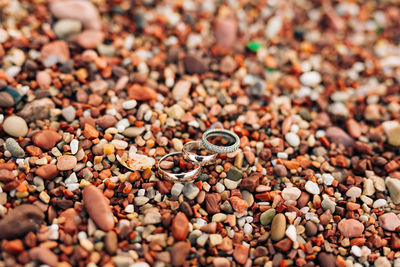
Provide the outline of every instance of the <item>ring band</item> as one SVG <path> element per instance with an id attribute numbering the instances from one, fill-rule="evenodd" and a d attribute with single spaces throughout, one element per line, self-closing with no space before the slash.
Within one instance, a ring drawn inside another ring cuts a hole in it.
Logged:
<path id="1" fill-rule="evenodd" d="M 235 151 L 239 148 L 240 144 L 240 140 L 238 136 L 233 132 L 228 130 L 222 129 L 210 129 L 203 134 L 202 139 L 202 143 L 205 149 L 206 149 L 212 152 L 220 154 L 226 154 L 231 153 Z M 228 137 L 232 139 L 234 139 L 234 144 L 229 146 L 218 146 L 211 143 L 206 139 L 213 136 L 219 136 Z"/>
<path id="2" fill-rule="evenodd" d="M 160 167 L 160 163 L 167 158 L 174 155 L 183 154 L 182 152 L 173 152 L 163 156 L 157 163 L 157 167 L 161 176 L 166 180 L 173 182 L 178 182 L 191 181 L 196 179 L 200 172 L 202 167 L 201 166 L 199 162 L 194 162 L 196 161 L 190 162 L 193 164 L 197 166 L 197 168 L 191 171 L 187 172 L 179 173 L 175 174 L 164 170 Z"/>
<path id="3" fill-rule="evenodd" d="M 204 149 L 204 147 L 201 141 L 191 141 L 184 144 L 183 149 L 182 148 L 185 157 L 191 161 L 196 162 L 197 162 L 202 166 L 204 166 L 212 164 L 218 155 L 217 153 L 205 156 L 190 152 L 191 150 L 196 149 Z"/>

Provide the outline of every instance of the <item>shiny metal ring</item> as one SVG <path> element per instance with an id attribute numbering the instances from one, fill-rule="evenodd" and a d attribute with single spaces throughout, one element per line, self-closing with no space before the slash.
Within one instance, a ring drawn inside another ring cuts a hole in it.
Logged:
<path id="1" fill-rule="evenodd" d="M 160 163 L 167 158 L 174 155 L 183 154 L 182 152 L 173 152 L 163 156 L 158 162 L 157 165 L 158 170 L 162 178 L 169 181 L 174 182 L 180 182 L 191 181 L 195 180 L 200 173 L 202 168 L 199 162 L 192 161 L 191 163 L 197 166 L 198 167 L 193 170 L 188 172 L 179 173 L 175 174 L 162 169 L 160 166 Z"/>
<path id="2" fill-rule="evenodd" d="M 235 151 L 239 148 L 240 144 L 240 140 L 238 136 L 233 132 L 228 130 L 222 129 L 211 129 L 207 131 L 202 135 L 202 143 L 205 149 L 206 149 L 212 152 L 220 154 L 226 154 L 231 153 Z M 234 144 L 229 146 L 218 146 L 211 143 L 207 140 L 209 137 L 216 136 L 222 136 L 220 135 L 234 139 Z"/>
<path id="3" fill-rule="evenodd" d="M 210 165 L 214 162 L 218 155 L 217 153 L 214 153 L 210 155 L 205 156 L 190 152 L 194 149 L 204 149 L 204 147 L 201 141 L 191 141 L 184 144 L 183 149 L 182 148 L 185 158 L 186 158 L 191 161 L 196 162 L 197 162 L 202 166 Z"/>

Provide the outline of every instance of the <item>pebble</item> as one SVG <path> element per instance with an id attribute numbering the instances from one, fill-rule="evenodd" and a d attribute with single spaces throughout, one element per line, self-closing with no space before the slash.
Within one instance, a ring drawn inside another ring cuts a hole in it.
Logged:
<path id="1" fill-rule="evenodd" d="M 51 83 L 51 77 L 49 73 L 45 71 L 39 71 L 36 75 L 36 80 L 38 83 L 41 89 L 48 89 L 50 87 Z"/>
<path id="2" fill-rule="evenodd" d="M 158 95 L 156 91 L 153 89 L 149 87 L 145 86 L 140 86 L 136 84 L 134 84 L 134 85 L 128 88 L 128 92 L 129 98 L 139 101 L 147 101 L 154 100 L 156 99 Z"/>
<path id="3" fill-rule="evenodd" d="M 318 230 L 318 229 L 317 225 L 313 222 L 311 221 L 307 221 L 305 225 L 305 232 L 307 236 L 311 237 L 316 235 Z"/>
<path id="4" fill-rule="evenodd" d="M 162 220 L 161 214 L 157 211 L 158 212 L 150 212 L 146 213 L 143 220 L 143 224 L 146 225 L 153 224 L 157 224 L 161 222 Z"/>
<path id="5" fill-rule="evenodd" d="M 179 80 L 175 85 L 173 89 L 172 90 L 172 97 L 176 100 L 184 99 L 185 98 L 189 95 L 191 87 L 191 82 L 186 80 Z"/>
<path id="6" fill-rule="evenodd" d="M 286 219 L 284 215 L 280 213 L 277 213 L 279 214 L 275 215 L 272 221 L 271 226 L 271 237 L 273 241 L 278 241 L 284 238 L 286 229 Z"/>
<path id="7" fill-rule="evenodd" d="M 285 139 L 289 144 L 290 145 L 293 147 L 298 147 L 300 144 L 300 139 L 298 135 L 294 133 L 290 132 L 285 135 Z"/>
<path id="8" fill-rule="evenodd" d="M 324 252 L 320 252 L 317 257 L 318 262 L 320 266 L 321 267 L 336 267 L 336 258 L 333 254 Z"/>
<path id="9" fill-rule="evenodd" d="M 98 188 L 93 185 L 87 185 L 83 191 L 83 204 L 91 219 L 95 222 L 98 227 L 104 231 L 110 231 L 114 226 L 114 221 L 113 214 L 102 192 Z"/>
<path id="10" fill-rule="evenodd" d="M 349 133 L 351 137 L 355 138 L 359 138 L 361 136 L 362 132 L 361 133 L 361 128 L 358 122 L 353 119 L 347 119 L 345 123 L 346 128 Z"/>
<path id="11" fill-rule="evenodd" d="M 376 209 L 382 208 L 386 206 L 387 206 L 387 201 L 384 199 L 376 199 L 378 200 L 374 201 L 373 206 L 373 208 L 378 208 Z"/>
<path id="12" fill-rule="evenodd" d="M 338 228 L 342 235 L 346 237 L 361 237 L 364 230 L 364 225 L 360 222 L 358 220 L 352 219 L 342 219 L 338 224 Z"/>
<path id="13" fill-rule="evenodd" d="M 335 212 L 335 209 L 336 203 L 328 198 L 324 198 L 321 203 L 321 207 L 325 210 L 329 210 L 328 209 L 333 213 Z"/>
<path id="14" fill-rule="evenodd" d="M 321 175 L 323 176 L 322 177 L 325 185 L 329 186 L 332 185 L 333 181 L 334 181 L 334 177 L 330 174 L 329 173 L 325 173 Z"/>
<path id="15" fill-rule="evenodd" d="M 172 222 L 171 230 L 173 237 L 177 240 L 181 240 L 179 241 L 185 240 L 189 232 L 189 222 L 186 216 L 183 212 L 178 212 L 176 216 L 174 218 Z"/>
<path id="16" fill-rule="evenodd" d="M 222 213 L 218 213 L 212 216 L 212 221 L 215 222 L 222 222 L 226 220 L 227 216 L 227 215 Z"/>
<path id="17" fill-rule="evenodd" d="M 141 136 L 144 133 L 145 129 L 144 127 L 127 127 L 122 133 L 124 136 L 132 138 L 133 137 Z"/>
<path id="18" fill-rule="evenodd" d="M 143 196 L 139 196 L 135 198 L 134 199 L 134 204 L 137 206 L 142 206 L 146 204 L 150 199 L 147 197 Z"/>
<path id="19" fill-rule="evenodd" d="M 56 22 L 53 26 L 53 30 L 57 37 L 61 38 L 65 38 L 71 35 L 77 34 L 77 33 L 81 32 L 82 28 L 82 24 L 79 20 L 71 19 L 61 19 Z"/>
<path id="20" fill-rule="evenodd" d="M 29 255 L 32 260 L 37 260 L 51 267 L 55 267 L 58 266 L 58 256 L 49 249 L 47 247 L 41 246 L 40 246 L 32 248 L 29 252 Z"/>
<path id="21" fill-rule="evenodd" d="M 100 96 L 105 94 L 107 92 L 108 88 L 108 84 L 105 80 L 99 79 L 100 80 L 95 80 L 89 83 L 89 87 L 94 94 L 100 95 Z"/>
<path id="22" fill-rule="evenodd" d="M 330 141 L 337 144 L 341 144 L 345 146 L 346 147 L 352 146 L 354 143 L 354 139 L 350 136 L 344 131 L 340 128 L 335 126 L 331 126 L 326 130 L 325 135 Z"/>
<path id="23" fill-rule="evenodd" d="M 287 200 L 291 200 L 295 201 L 299 198 L 301 194 L 301 190 L 295 187 L 292 187 L 288 188 L 284 188 L 282 191 L 282 195 L 283 199 Z"/>
<path id="24" fill-rule="evenodd" d="M 184 185 L 180 183 L 174 183 L 174 184 L 171 189 L 171 195 L 175 196 L 179 196 L 181 194 L 184 187 Z"/>
<path id="25" fill-rule="evenodd" d="M 135 100 L 126 100 L 128 101 L 124 101 L 122 104 L 123 109 L 128 110 L 130 110 L 136 107 L 137 103 L 137 101 Z"/>
<path id="26" fill-rule="evenodd" d="M 233 57 L 230 56 L 226 56 L 221 60 L 220 65 L 220 70 L 221 72 L 226 74 L 233 73 L 237 67 L 236 61 L 235 61 Z"/>
<path id="27" fill-rule="evenodd" d="M 184 116 L 185 112 L 184 110 L 180 105 L 176 104 L 166 109 L 168 116 L 174 119 L 179 120 Z"/>
<path id="28" fill-rule="evenodd" d="M 173 245 L 170 252 L 171 254 L 171 262 L 172 266 L 182 266 L 184 263 L 189 253 L 191 248 L 189 243 L 185 241 L 180 241 L 173 244 Z"/>
<path id="29" fill-rule="evenodd" d="M 217 44 L 218 44 L 225 48 L 232 48 L 235 46 L 236 38 L 237 40 L 238 25 L 236 20 L 232 18 L 221 17 L 216 19 L 215 27 L 215 31 L 214 31 L 216 39 Z"/>
<path id="30" fill-rule="evenodd" d="M 388 177 L 385 182 L 389 192 L 391 199 L 393 202 L 396 205 L 400 203 L 400 180 Z"/>
<path id="31" fill-rule="evenodd" d="M 297 238 L 297 234 L 296 229 L 294 225 L 289 225 L 285 232 L 286 236 L 290 238 L 293 242 L 296 242 Z"/>
<path id="32" fill-rule="evenodd" d="M 102 43 L 105 37 L 103 32 L 98 30 L 85 30 L 77 35 L 77 41 L 80 46 L 86 49 L 91 49 L 95 48 Z"/>
<path id="33" fill-rule="evenodd" d="M 375 192 L 375 188 L 372 180 L 370 179 L 365 179 L 364 182 L 363 186 L 363 190 L 362 194 L 366 196 L 372 196 Z"/>
<path id="34" fill-rule="evenodd" d="M 34 144 L 42 149 L 47 151 L 52 149 L 60 140 L 61 142 L 62 137 L 60 134 L 53 130 L 41 130 L 33 136 L 32 140 Z"/>
<path id="35" fill-rule="evenodd" d="M 31 231 L 36 231 L 41 224 L 45 216 L 41 209 L 34 205 L 28 204 L 23 204 L 10 210 L 4 218 L 0 222 L 0 239 L 13 239 L 21 237 Z"/>
<path id="36" fill-rule="evenodd" d="M 400 219 L 395 213 L 391 212 L 389 213 L 385 213 L 380 216 L 379 217 L 379 221 L 382 227 L 383 228 L 388 231 L 396 231 L 397 228 L 400 227 Z"/>
<path id="37" fill-rule="evenodd" d="M 234 251 L 233 254 L 234 259 L 240 264 L 243 265 L 246 263 L 249 255 L 249 248 L 243 245 L 240 244 L 236 246 Z"/>
<path id="38" fill-rule="evenodd" d="M 25 119 L 26 122 L 33 122 L 37 120 L 41 120 L 48 119 L 50 114 L 50 110 L 55 108 L 55 106 L 54 102 L 50 99 L 46 97 L 44 98 L 38 99 L 33 101 L 29 103 L 26 103 L 23 108 L 19 113 L 20 116 Z"/>
<path id="39" fill-rule="evenodd" d="M 265 226 L 271 223 L 276 213 L 276 210 L 273 208 L 272 208 L 268 210 L 263 212 L 260 217 L 260 223 Z"/>
<path id="40" fill-rule="evenodd" d="M 227 179 L 229 179 L 235 181 L 239 181 L 241 178 L 242 180 L 243 174 L 241 170 L 240 170 L 234 166 L 233 166 L 228 170 L 227 175 Z"/>
<path id="41" fill-rule="evenodd" d="M 58 40 L 46 44 L 42 46 L 41 53 L 41 57 L 40 57 L 42 62 L 45 67 L 50 67 L 58 63 L 65 63 L 70 58 L 70 54 L 68 46 L 65 41 L 59 40 Z"/>
<path id="42" fill-rule="evenodd" d="M 207 67 L 203 62 L 202 60 L 196 57 L 191 55 L 188 55 L 183 58 L 183 62 L 185 69 L 186 72 L 190 74 L 202 74 L 207 71 Z"/>
<path id="43" fill-rule="evenodd" d="M 75 156 L 69 155 L 64 155 L 57 158 L 57 168 L 59 171 L 63 171 L 72 170 L 77 164 L 77 160 Z"/>
<path id="44" fill-rule="evenodd" d="M 69 106 L 64 108 L 63 108 L 61 112 L 63 116 L 66 120 L 66 121 L 71 122 L 75 119 L 76 114 L 76 110 L 73 106 Z"/>
<path id="45" fill-rule="evenodd" d="M 353 198 L 357 198 L 361 196 L 362 192 L 361 188 L 355 186 L 351 187 L 346 193 L 346 196 Z"/>
<path id="46" fill-rule="evenodd" d="M 70 144 L 71 152 L 74 156 L 78 151 L 79 147 L 79 141 L 77 139 L 73 139 Z"/>
<path id="47" fill-rule="evenodd" d="M 253 231 L 253 227 L 248 223 L 246 223 L 243 228 L 245 234 L 250 235 L 251 235 Z"/>
<path id="48" fill-rule="evenodd" d="M 213 262 L 213 267 L 229 267 L 231 266 L 231 262 L 226 258 L 222 257 L 214 257 Z"/>
<path id="49" fill-rule="evenodd" d="M 25 137 L 28 132 L 28 127 L 26 121 L 22 118 L 18 116 L 13 115 L 6 118 L 3 123 L 3 130 L 9 135 L 15 137 Z"/>
<path id="50" fill-rule="evenodd" d="M 385 267 L 391 267 L 392 265 L 388 258 L 386 257 L 380 256 L 382 257 L 378 257 L 374 262 L 374 266 Z"/>
<path id="51" fill-rule="evenodd" d="M 99 14 L 96 8 L 92 3 L 88 1 L 72 0 L 66 0 L 62 1 L 55 1 L 50 4 L 50 10 L 52 14 L 56 17 L 60 19 L 72 19 L 77 20 L 81 22 L 85 28 L 91 29 L 100 30 L 101 26 L 101 22 Z"/>
<path id="52" fill-rule="evenodd" d="M 221 235 L 219 234 L 210 234 L 209 237 L 209 245 L 210 247 L 214 247 L 221 244 L 223 241 L 223 239 Z"/>
<path id="53" fill-rule="evenodd" d="M 399 125 L 390 130 L 390 131 L 388 135 L 388 143 L 393 146 L 400 146 L 400 125 Z"/>
<path id="54" fill-rule="evenodd" d="M 306 191 L 312 194 L 316 195 L 320 194 L 320 190 L 318 186 L 315 182 L 309 181 L 307 181 L 305 185 L 305 187 Z"/>
<path id="55" fill-rule="evenodd" d="M 44 165 L 39 167 L 35 170 L 35 174 L 47 180 L 49 180 L 55 178 L 59 172 L 57 166 L 53 164 L 46 164 Z"/>
<path id="56" fill-rule="evenodd" d="M 274 173 L 279 177 L 286 177 L 288 174 L 288 172 L 285 166 L 280 164 L 278 164 L 274 166 Z"/>
<path id="57" fill-rule="evenodd" d="M 20 158 L 24 157 L 25 155 L 24 149 L 22 149 L 17 141 L 16 141 L 12 138 L 8 138 L 5 143 L 7 149 L 11 154 L 13 157 Z"/>
<path id="58" fill-rule="evenodd" d="M 198 187 L 194 184 L 192 183 L 187 183 L 184 187 L 182 191 L 183 195 L 190 200 L 192 200 L 198 195 L 200 191 Z"/>
<path id="59" fill-rule="evenodd" d="M 321 74 L 315 71 L 310 71 L 312 72 L 307 72 L 300 75 L 299 79 L 301 83 L 307 86 L 315 87 L 315 86 L 319 85 L 322 79 Z"/>
<path id="60" fill-rule="evenodd" d="M 14 106 L 15 102 L 13 97 L 12 96 L 12 95 L 7 92 L 0 92 L 0 107 L 10 107 Z"/>

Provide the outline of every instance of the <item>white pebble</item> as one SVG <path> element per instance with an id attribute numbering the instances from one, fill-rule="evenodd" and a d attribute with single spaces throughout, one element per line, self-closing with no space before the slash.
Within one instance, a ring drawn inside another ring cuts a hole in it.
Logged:
<path id="1" fill-rule="evenodd" d="M 129 204 L 129 206 L 128 204 L 124 210 L 125 212 L 129 213 L 133 213 L 134 211 L 134 206 L 131 204 Z"/>
<path id="2" fill-rule="evenodd" d="M 122 103 L 123 110 L 124 109 L 129 110 L 135 108 L 137 104 L 136 100 L 129 100 Z"/>
<path id="3" fill-rule="evenodd" d="M 352 246 L 351 250 L 352 254 L 356 256 L 357 257 L 361 257 L 361 255 L 362 257 L 361 248 L 357 246 Z"/>
<path id="4" fill-rule="evenodd" d="M 373 208 L 382 208 L 386 206 L 387 205 L 387 201 L 384 199 L 380 199 L 376 200 L 373 204 Z"/>
<path id="5" fill-rule="evenodd" d="M 355 186 L 351 187 L 346 193 L 346 196 L 353 198 L 357 198 L 361 196 L 362 191 L 361 188 Z"/>
<path id="6" fill-rule="evenodd" d="M 286 233 L 286 236 L 290 238 L 293 242 L 295 242 L 297 238 L 297 234 L 296 229 L 294 225 L 289 225 L 285 233 Z"/>
<path id="7" fill-rule="evenodd" d="M 285 135 L 285 139 L 292 147 L 296 147 L 300 145 L 300 140 L 299 136 L 296 133 L 290 132 Z"/>
<path id="8" fill-rule="evenodd" d="M 299 79 L 301 83 L 307 86 L 314 86 L 318 85 L 321 81 L 322 79 L 320 73 L 319 73 L 315 71 L 310 71 L 312 72 L 307 72 L 302 74 Z"/>
<path id="9" fill-rule="evenodd" d="M 180 183 L 174 183 L 173 187 L 171 189 L 171 194 L 174 196 L 179 196 L 181 193 L 184 187 L 184 185 Z"/>
<path id="10" fill-rule="evenodd" d="M 248 223 L 246 223 L 243 228 L 245 234 L 249 235 L 252 234 L 253 230 L 253 227 Z"/>
<path id="11" fill-rule="evenodd" d="M 295 201 L 296 200 L 300 197 L 301 193 L 301 190 L 295 187 L 290 187 L 292 188 L 284 188 L 282 191 L 282 198 L 285 200 L 291 200 Z"/>
<path id="12" fill-rule="evenodd" d="M 311 181 L 307 181 L 307 183 L 305 185 L 305 189 L 310 193 L 315 195 L 320 194 L 320 190 L 317 184 Z"/>
<path id="13" fill-rule="evenodd" d="M 70 144 L 71 152 L 74 155 L 78 152 L 79 142 L 77 139 L 73 139 Z"/>
<path id="14" fill-rule="evenodd" d="M 329 186 L 332 185 L 333 180 L 334 182 L 334 178 L 331 174 L 327 173 L 323 173 L 325 174 L 322 174 L 322 179 L 323 177 L 324 184 Z"/>

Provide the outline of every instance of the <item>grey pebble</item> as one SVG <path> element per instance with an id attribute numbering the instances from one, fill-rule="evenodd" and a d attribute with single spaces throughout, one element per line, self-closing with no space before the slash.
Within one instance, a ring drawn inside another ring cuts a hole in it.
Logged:
<path id="1" fill-rule="evenodd" d="M 12 155 L 14 157 L 20 158 L 25 156 L 25 152 L 24 151 L 16 141 L 12 138 L 8 138 L 6 141 L 6 147 L 7 149 Z"/>

